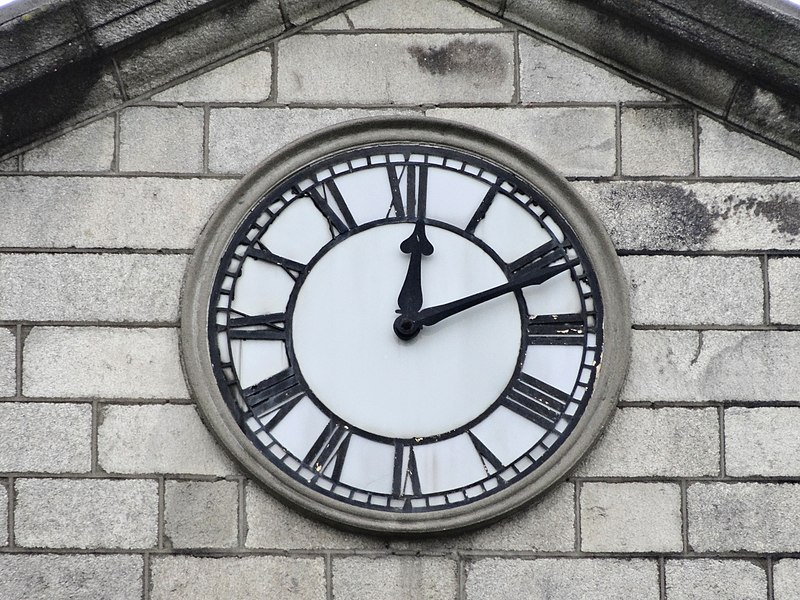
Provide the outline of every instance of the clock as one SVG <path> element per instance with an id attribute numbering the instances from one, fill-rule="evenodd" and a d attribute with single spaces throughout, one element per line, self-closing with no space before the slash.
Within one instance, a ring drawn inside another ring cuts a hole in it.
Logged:
<path id="1" fill-rule="evenodd" d="M 189 384 L 206 423 L 240 464 L 272 493 L 305 513 L 354 529 L 392 534 L 456 531 L 494 520 L 526 503 L 563 478 L 596 439 L 613 410 L 626 371 L 630 329 L 625 281 L 612 245 L 601 224 L 568 183 L 536 157 L 496 136 L 449 122 L 419 118 L 389 118 L 350 122 L 319 132 L 279 151 L 247 176 L 218 208 L 202 235 L 187 274 L 182 307 L 182 354 Z"/>

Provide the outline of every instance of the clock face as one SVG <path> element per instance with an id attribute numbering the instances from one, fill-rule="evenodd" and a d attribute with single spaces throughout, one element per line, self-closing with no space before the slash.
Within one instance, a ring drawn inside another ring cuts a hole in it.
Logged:
<path id="1" fill-rule="evenodd" d="M 193 263 L 202 283 L 190 287 L 193 320 L 183 326 L 206 374 L 199 400 L 207 420 L 247 468 L 281 496 L 328 519 L 365 529 L 400 532 L 462 528 L 512 509 L 563 474 L 552 465 L 577 461 L 575 447 L 588 446 L 610 410 L 601 406 L 608 383 L 598 379 L 607 351 L 608 302 L 599 276 L 607 271 L 607 257 L 594 258 L 587 244 L 556 202 L 536 182 L 470 146 L 433 139 L 430 122 L 414 121 L 415 135 L 392 123 L 373 125 L 363 142 L 330 135 L 279 172 L 256 173 L 237 199 L 242 215 L 222 214 L 228 230 L 210 229 Z M 197 319 L 205 325 L 198 336 Z"/>

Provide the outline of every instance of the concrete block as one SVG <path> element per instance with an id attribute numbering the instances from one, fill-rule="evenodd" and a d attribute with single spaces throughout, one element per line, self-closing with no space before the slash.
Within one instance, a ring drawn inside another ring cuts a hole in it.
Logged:
<path id="1" fill-rule="evenodd" d="M 278 43 L 277 100 L 283 103 L 292 102 L 338 104 L 413 104 L 453 102 L 509 103 L 514 95 L 514 39 L 511 33 L 442 34 L 438 33 L 386 34 L 372 33 L 356 35 L 295 35 Z"/>
<path id="2" fill-rule="evenodd" d="M 719 426 L 717 410 L 713 408 L 703 409 L 668 408 L 655 409 L 637 408 L 622 408 L 617 411 L 601 439 L 576 471 L 576 475 L 592 477 L 693 477 L 719 474 Z"/>
<path id="3" fill-rule="evenodd" d="M 611 108 L 559 108 L 537 107 L 533 108 L 442 108 L 425 111 L 427 116 L 457 121 L 489 131 L 518 144 L 538 156 L 558 170 L 565 176 L 611 176 L 616 172 L 615 110 Z"/>
<path id="4" fill-rule="evenodd" d="M 0 407 L 0 421 L 3 433 L 0 437 L 0 472 L 80 473 L 91 471 L 91 443 L 92 409 L 89 404 L 3 403 Z"/>
<path id="5" fill-rule="evenodd" d="M 796 324 L 800 323 L 800 297 L 798 297 L 797 290 L 800 286 L 800 258 L 792 257 L 785 257 L 781 258 L 772 258 L 768 261 L 770 304 L 770 319 L 771 323 Z"/>
<path id="6" fill-rule="evenodd" d="M 657 175 L 678 176 L 686 176 L 694 173 L 694 162 L 693 115 L 689 109 L 661 108 L 623 108 L 621 118 L 622 154 L 622 173 L 626 175 L 647 176 Z"/>
<path id="7" fill-rule="evenodd" d="M 23 352 L 23 394 L 29 397 L 181 398 L 187 398 L 188 394 L 180 366 L 177 331 L 172 329 L 152 329 L 48 327 L 34 327 L 25 341 Z"/>
<path id="8" fill-rule="evenodd" d="M 681 521 L 681 494 L 678 484 L 658 483 L 634 483 L 584 483 L 581 489 L 580 503 L 581 549 L 588 552 L 680 552 L 683 548 Z"/>
<path id="9" fill-rule="evenodd" d="M 520 98 L 522 102 L 593 102 L 656 101 L 663 100 L 663 97 L 631 83 L 619 76 L 587 60 L 521 33 L 519 40 L 520 72 Z"/>
<path id="10" fill-rule="evenodd" d="M 632 339 L 632 355 L 627 381 L 620 399 L 652 402 L 669 401 L 698 401 L 795 402 L 800 384 L 800 373 L 795 366 L 800 349 L 800 332 L 768 331 L 634 331 Z"/>
<path id="11" fill-rule="evenodd" d="M 104 406 L 101 413 L 101 422 L 98 429 L 98 462 L 101 468 L 110 473 L 154 473 L 228 475 L 236 473 L 236 469 L 205 427 L 192 405 L 131 405 L 133 406 L 112 405 Z"/>
<path id="12" fill-rule="evenodd" d="M 725 437 L 726 473 L 731 476 L 771 476 L 784 477 L 800 475 L 800 441 L 797 434 L 800 429 L 800 408 L 789 407 L 781 408 L 765 407 L 763 408 L 730 408 L 725 410 Z"/>
<path id="13" fill-rule="evenodd" d="M 697 560 L 667 560 L 665 566 L 667 597 L 671 600 L 694 600 L 700 598 L 713 598 L 717 600 L 764 600 L 767 596 L 767 575 L 764 566 L 743 560 L 721 560 L 699 559 Z"/>
<path id="14" fill-rule="evenodd" d="M 437 557 L 387 556 L 377 558 L 353 556 L 341 558 L 336 557 L 333 561 L 333 598 L 340 600 L 371 600 L 379 598 L 383 600 L 451 600 L 457 596 L 457 562 L 451 558 Z"/>
<path id="15" fill-rule="evenodd" d="M 627 256 L 621 259 L 630 284 L 632 319 L 637 324 L 701 325 L 754 325 L 763 323 L 764 315 L 763 277 L 760 260 L 756 257 Z"/>
<path id="16" fill-rule="evenodd" d="M 796 600 L 797 596 L 797 591 L 800 587 L 800 560 L 787 558 L 776 562 L 773 567 L 773 578 L 774 600 Z"/>
<path id="17" fill-rule="evenodd" d="M 762 553 L 769 552 L 797 552 L 800 547 L 800 522 L 791 516 L 800 512 L 800 485 L 787 483 L 694 483 L 689 486 L 687 492 L 688 529 L 690 548 L 697 552 L 726 552 L 749 551 Z"/>
<path id="18" fill-rule="evenodd" d="M 8 544 L 8 490 L 4 485 L 0 485 L 0 546 L 4 546 Z M 2 589 L 2 575 L 0 574 L 0 592 Z M 0 573 L 3 571 L 0 568 Z"/>
<path id="19" fill-rule="evenodd" d="M 90 248 L 156 248 L 179 249 L 193 248 L 197 237 L 216 206 L 236 182 L 205 179 L 127 178 L 47 177 L 0 177 L 0 195 L 3 199 L 3 217 L 0 221 L 0 243 L 1 247 Z"/>
<path id="20" fill-rule="evenodd" d="M 452 0 L 408 0 L 402 3 L 391 0 L 370 0 L 313 26 L 312 30 L 415 29 L 460 29 L 458 30 L 496 28 L 501 26 L 499 22 L 484 16 Z"/>
<path id="21" fill-rule="evenodd" d="M 271 87 L 271 53 L 267 51 L 259 51 L 223 65 L 152 96 L 152 100 L 170 102 L 261 102 L 268 99 Z"/>
<path id="22" fill-rule="evenodd" d="M 187 260 L 187 256 L 173 255 L 92 254 L 0 254 L 0 319 L 12 321 L 70 321 L 177 322 L 180 291 Z"/>
<path id="23" fill-rule="evenodd" d="M 143 557 L 134 555 L 102 555 L 2 554 L 0 558 L 0 597 L 9 600 L 53 600 L 58 599 L 81 600 L 138 600 L 142 594 Z"/>
<path id="24" fill-rule="evenodd" d="M 555 598 L 571 598 L 585 600 L 628 600 L 635 598 L 642 600 L 657 600 L 659 596 L 658 569 L 655 561 L 639 559 L 624 560 L 612 559 L 583 559 L 553 558 L 529 560 L 498 558 L 485 558 L 474 562 L 468 566 L 466 577 L 466 600 L 518 600 L 522 598 L 540 600 Z"/>
<path id="25" fill-rule="evenodd" d="M 0 328 L 0 397 L 9 397 L 15 395 L 16 391 L 16 336 L 10 329 Z"/>
<path id="26" fill-rule="evenodd" d="M 744 134 L 729 129 L 717 121 L 705 116 L 699 116 L 699 175 L 704 177 L 719 176 L 744 177 L 800 177 L 800 159 L 793 156 L 779 149 L 754 139 Z"/>
<path id="27" fill-rule="evenodd" d="M 32 548 L 151 548 L 157 544 L 158 498 L 158 486 L 156 480 L 62 479 L 16 479 L 15 539 L 18 546 Z"/>
<path id="28" fill-rule="evenodd" d="M 154 172 L 199 173 L 203 171 L 203 141 L 204 117 L 202 108 L 166 107 L 131 107 L 120 112 L 120 150 L 119 167 L 121 171 Z"/>
<path id="29" fill-rule="evenodd" d="M 213 548 L 232 547 L 237 545 L 238 535 L 238 508 L 239 502 L 238 483 L 233 481 L 204 482 L 196 481 L 167 481 L 165 487 L 165 511 L 164 534 L 174 548 L 208 547 Z"/>
<path id="30" fill-rule="evenodd" d="M 151 600 L 229 600 L 233 598 L 240 600 L 263 600 L 266 596 L 283 600 L 325 600 L 326 590 L 323 558 L 288 557 L 278 556 L 203 558 L 187 556 L 153 557 L 151 564 Z"/>
<path id="31" fill-rule="evenodd" d="M 72 131 L 27 151 L 23 156 L 23 167 L 25 171 L 107 171 L 111 169 L 114 157 L 115 135 L 114 117 L 108 117 Z"/>
<path id="32" fill-rule="evenodd" d="M 4 160 L 0 161 L 0 172 L 4 173 L 19 172 L 19 156 L 15 156 Z"/>

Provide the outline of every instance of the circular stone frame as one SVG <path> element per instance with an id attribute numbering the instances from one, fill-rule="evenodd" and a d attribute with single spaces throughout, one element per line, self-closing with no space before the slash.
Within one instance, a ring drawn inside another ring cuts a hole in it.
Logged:
<path id="1" fill-rule="evenodd" d="M 360 531 L 395 535 L 458 532 L 492 522 L 523 506 L 564 478 L 599 437 L 616 406 L 616 402 L 627 372 L 630 350 L 630 318 L 627 283 L 613 245 L 600 220 L 564 178 L 529 152 L 493 134 L 448 121 L 417 117 L 385 117 L 346 122 L 304 137 L 273 154 L 244 177 L 218 207 L 205 228 L 187 268 L 181 300 L 181 357 L 189 388 L 200 409 L 203 420 L 238 463 L 275 496 L 304 513 L 334 525 Z M 266 193 L 309 164 L 340 152 L 379 143 L 427 143 L 471 153 L 504 167 L 542 193 L 569 224 L 580 241 L 595 272 L 604 309 L 603 327 L 604 347 L 590 400 L 571 434 L 545 462 L 527 479 L 471 504 L 434 512 L 410 513 L 375 511 L 341 502 L 312 491 L 283 472 L 253 445 L 236 423 L 221 394 L 212 367 L 208 337 L 209 302 L 218 266 L 236 230 Z"/>

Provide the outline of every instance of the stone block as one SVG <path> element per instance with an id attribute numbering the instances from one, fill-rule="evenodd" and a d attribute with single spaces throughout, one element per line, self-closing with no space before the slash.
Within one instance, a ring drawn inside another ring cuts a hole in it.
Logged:
<path id="1" fill-rule="evenodd" d="M 797 596 L 797 590 L 800 589 L 800 560 L 787 558 L 776 562 L 773 567 L 773 578 L 774 600 L 796 600 Z"/>
<path id="2" fill-rule="evenodd" d="M 764 407 L 762 408 L 730 408 L 725 410 L 725 440 L 726 474 L 734 477 L 759 476 L 794 477 L 800 475 L 800 440 L 797 434 L 800 429 L 800 408 L 790 407 L 780 408 Z"/>
<path id="3" fill-rule="evenodd" d="M 101 468 L 110 473 L 149 473 L 224 475 L 235 474 L 236 470 L 227 456 L 219 447 L 200 419 L 193 405 L 162 405 L 106 405 L 101 412 L 101 420 L 98 430 L 98 462 Z"/>
<path id="4" fill-rule="evenodd" d="M 743 560 L 721 560 L 699 559 L 697 560 L 668 560 L 665 565 L 667 598 L 671 600 L 694 600 L 700 598 L 713 598 L 717 600 L 764 600 L 767 596 L 767 575 L 764 566 Z"/>
<path id="5" fill-rule="evenodd" d="M 622 258 L 622 264 L 630 282 L 632 319 L 635 324 L 684 325 L 754 325 L 763 323 L 764 317 L 763 275 L 760 260 L 756 257 L 722 257 L 648 256 L 630 256 Z"/>
<path id="6" fill-rule="evenodd" d="M 796 293 L 800 285 L 800 258 L 794 257 L 784 257 L 782 258 L 771 258 L 768 262 L 770 302 L 770 321 L 774 323 L 789 324 L 800 324 L 800 296 Z"/>
<path id="7" fill-rule="evenodd" d="M 520 101 L 525 102 L 603 102 L 614 103 L 622 101 L 660 101 L 662 97 L 632 83 L 592 62 L 526 35 L 521 34 L 519 40 L 520 72 Z"/>
<path id="8" fill-rule="evenodd" d="M 797 519 L 790 517 L 800 512 L 800 485 L 788 483 L 695 483 L 688 486 L 687 497 L 688 528 L 690 548 L 697 552 L 730 552 L 747 551 L 763 553 L 770 552 L 797 552 L 800 547 L 800 524 Z"/>
<path id="9" fill-rule="evenodd" d="M 4 173 L 19 172 L 19 156 L 15 156 L 10 158 L 0 161 L 0 172 Z"/>
<path id="10" fill-rule="evenodd" d="M 633 483 L 584 483 L 581 489 L 580 501 L 581 549 L 587 552 L 680 552 L 683 548 L 681 517 L 681 493 L 678 484 L 658 483 Z"/>
<path id="11" fill-rule="evenodd" d="M 45 321 L 72 321 L 177 322 L 180 293 L 187 257 L 178 255 L 92 254 L 0 254 L 0 320 Z"/>
<path id="12" fill-rule="evenodd" d="M 453 600 L 457 595 L 457 563 L 452 558 L 436 557 L 387 556 L 377 558 L 353 556 L 341 558 L 336 557 L 333 561 L 333 598 L 340 600 L 370 600 L 379 598 L 383 600 Z"/>
<path id="13" fill-rule="evenodd" d="M 34 248 L 150 248 L 183 249 L 193 248 L 197 237 L 216 207 L 236 182 L 207 179 L 173 179 L 142 177 L 132 178 L 42 177 L 0 177 L 0 195 L 3 199 L 3 217 L 0 221 L 0 246 Z"/>
<path id="14" fill-rule="evenodd" d="M 185 556 L 153 557 L 151 564 L 151 600 L 231 600 L 262 600 L 266 597 L 284 600 L 326 600 L 326 589 L 323 558 L 271 556 L 208 558 Z"/>
<path id="15" fill-rule="evenodd" d="M 622 151 L 622 171 L 623 175 L 648 176 L 660 175 L 675 176 L 687 176 L 694 173 L 694 155 L 693 116 L 691 110 L 670 108 L 626 108 L 622 110 L 621 123 Z"/>
<path id="16" fill-rule="evenodd" d="M 556 598 L 590 600 L 657 600 L 659 596 L 658 569 L 656 561 L 639 559 L 624 560 L 591 558 L 587 559 L 551 558 L 530 560 L 497 558 L 485 558 L 469 564 L 466 575 L 466 600 L 518 600 L 522 599 L 541 600 Z"/>
<path id="17" fill-rule="evenodd" d="M 204 123 L 203 108 L 168 107 L 130 107 L 120 113 L 120 148 L 119 167 L 121 171 L 152 172 L 202 173 L 203 169 L 203 137 Z"/>
<path id="18" fill-rule="evenodd" d="M 277 100 L 282 103 L 369 104 L 427 104 L 453 102 L 509 103 L 514 96 L 514 41 L 512 33 L 495 33 L 453 34 L 431 33 L 394 34 L 371 33 L 354 35 L 295 35 L 278 43 Z"/>
<path id="19" fill-rule="evenodd" d="M 73 172 L 88 171 L 94 172 L 110 170 L 114 159 L 115 135 L 114 117 L 108 117 L 69 132 L 50 141 L 45 142 L 24 153 L 23 158 L 23 167 L 25 171 L 69 171 Z"/>
<path id="20" fill-rule="evenodd" d="M 354 29 L 358 30 L 403 29 L 484 29 L 500 27 L 500 23 L 484 16 L 452 0 L 407 0 L 401 4 L 393 0 L 370 0 L 313 26 L 312 30 L 345 30 Z"/>
<path id="21" fill-rule="evenodd" d="M 572 108 L 535 107 L 529 108 L 442 108 L 425 111 L 427 116 L 457 121 L 483 129 L 516 143 L 542 159 L 566 176 L 611 176 L 616 172 L 615 109 L 606 107 Z"/>
<path id="22" fill-rule="evenodd" d="M 181 398 L 188 398 L 179 358 L 177 331 L 171 328 L 145 329 L 77 327 L 34 327 L 26 339 L 23 351 L 23 393 L 29 397 Z"/>
<path id="23" fill-rule="evenodd" d="M 8 491 L 5 485 L 0 485 L 0 546 L 4 546 L 8 544 Z M 2 569 L 0 569 L 0 590 L 2 590 Z"/>
<path id="24" fill-rule="evenodd" d="M 800 159 L 781 150 L 726 127 L 717 121 L 705 116 L 699 116 L 699 175 L 703 177 L 721 176 L 740 177 L 800 177 Z"/>
<path id="25" fill-rule="evenodd" d="M 120 554 L 109 555 L 1 554 L 0 559 L 0 597 L 9 600 L 53 600 L 58 599 L 81 600 L 138 600 L 142 594 L 143 560 L 141 556 Z"/>
<path id="26" fill-rule="evenodd" d="M 18 546 L 32 548 L 153 548 L 157 543 L 158 499 L 158 484 L 153 480 L 65 479 L 17 479 L 15 486 L 16 495 L 15 514 L 15 539 Z"/>
<path id="27" fill-rule="evenodd" d="M 202 547 L 219 548 L 236 546 L 238 538 L 238 483 L 233 481 L 204 482 L 198 481 L 167 481 L 165 487 L 165 497 L 164 534 L 171 544 L 172 548 L 193 548 Z"/>
<path id="28" fill-rule="evenodd" d="M 782 331 L 634 331 L 632 338 L 632 355 L 627 381 L 621 396 L 621 400 L 657 402 L 679 401 L 694 402 L 710 401 L 777 402 L 795 402 L 800 384 L 800 372 L 796 367 L 800 344 L 800 332 Z"/>
<path id="29" fill-rule="evenodd" d="M 10 397 L 15 395 L 16 391 L 16 336 L 10 329 L 0 328 L 0 397 Z"/>
<path id="30" fill-rule="evenodd" d="M 154 95 L 152 99 L 156 101 L 175 102 L 239 102 L 246 103 L 261 102 L 268 99 L 271 87 L 271 54 L 267 51 L 259 51 L 225 64 Z"/>
<path id="31" fill-rule="evenodd" d="M 92 409 L 89 404 L 45 403 L 2 403 L 0 407 L 0 421 L 2 428 L 0 439 L 0 472 L 78 473 L 91 471 L 91 443 Z"/>
<path id="32" fill-rule="evenodd" d="M 655 409 L 637 408 L 622 408 L 617 411 L 600 440 L 577 470 L 576 475 L 592 477 L 693 477 L 719 474 L 719 422 L 717 410 L 713 408 L 703 409 L 668 408 Z"/>

